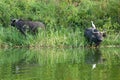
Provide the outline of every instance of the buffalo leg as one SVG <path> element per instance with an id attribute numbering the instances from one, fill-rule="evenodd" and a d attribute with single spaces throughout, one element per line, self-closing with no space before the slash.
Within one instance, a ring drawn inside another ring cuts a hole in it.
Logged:
<path id="1" fill-rule="evenodd" d="M 26 38 L 26 35 L 23 29 L 20 29 L 20 31 Z"/>

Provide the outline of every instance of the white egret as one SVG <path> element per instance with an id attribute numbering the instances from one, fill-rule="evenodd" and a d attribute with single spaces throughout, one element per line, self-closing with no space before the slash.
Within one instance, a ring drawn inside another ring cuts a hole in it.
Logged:
<path id="1" fill-rule="evenodd" d="M 96 28 L 94 24 L 92 20 L 91 22 L 92 24 L 92 28 L 96 29 Z"/>

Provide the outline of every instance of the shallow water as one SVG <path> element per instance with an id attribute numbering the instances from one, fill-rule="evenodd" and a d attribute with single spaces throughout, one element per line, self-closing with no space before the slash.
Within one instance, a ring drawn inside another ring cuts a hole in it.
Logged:
<path id="1" fill-rule="evenodd" d="M 0 80 L 120 80 L 120 52 L 119 48 L 105 48 L 95 49 L 89 48 L 63 49 L 45 49 L 42 48 L 38 49 L 6 49 L 0 50 Z"/>

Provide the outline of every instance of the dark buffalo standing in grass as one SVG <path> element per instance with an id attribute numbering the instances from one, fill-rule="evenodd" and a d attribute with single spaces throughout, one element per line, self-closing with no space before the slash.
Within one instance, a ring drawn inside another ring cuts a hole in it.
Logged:
<path id="1" fill-rule="evenodd" d="M 35 21 L 31 21 L 19 19 L 12 19 L 11 22 L 11 26 L 16 27 L 22 34 L 26 36 L 26 32 L 30 32 L 30 33 L 34 34 L 38 33 L 38 28 L 42 28 L 45 29 L 45 25 L 41 22 Z"/>
<path id="2" fill-rule="evenodd" d="M 89 28 L 85 29 L 84 34 L 86 40 L 91 47 L 94 42 L 95 46 L 95 47 L 99 46 L 102 41 L 103 41 L 103 37 L 107 36 L 106 35 L 105 32 L 100 32 L 100 31 L 96 29 L 95 25 L 94 25 L 92 21 L 92 28 Z"/>

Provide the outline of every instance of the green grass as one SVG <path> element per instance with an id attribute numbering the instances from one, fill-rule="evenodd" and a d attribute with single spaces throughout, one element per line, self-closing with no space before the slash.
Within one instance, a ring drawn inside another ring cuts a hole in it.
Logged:
<path id="1" fill-rule="evenodd" d="M 106 37 L 102 44 L 103 46 L 108 45 L 119 45 L 120 43 L 120 39 L 119 32 L 112 32 L 120 29 L 120 22 L 119 24 L 120 18 L 120 12 L 119 14 L 120 9 L 119 6 L 120 0 L 100 0 L 102 1 L 96 0 L 48 0 L 31 0 L 33 1 L 25 0 L 2 0 L 0 3 L 0 43 L 1 47 L 4 46 L 17 46 L 15 47 L 21 46 L 34 47 L 32 46 L 39 47 L 76 47 L 83 46 L 85 41 L 84 40 L 83 33 L 85 28 L 91 27 L 91 21 L 93 21 L 97 28 L 102 30 L 104 29 L 108 30 L 107 33 L 107 39 Z M 44 23 L 45 23 L 47 30 L 45 31 L 40 30 L 38 35 L 35 37 L 29 34 L 27 34 L 27 38 L 20 34 L 20 32 L 14 28 L 10 26 L 10 20 L 11 18 L 15 18 L 36 21 L 40 21 Z M 114 30 L 110 32 L 109 31 L 109 30 Z"/>
<path id="2" fill-rule="evenodd" d="M 117 32 L 111 31 L 107 33 L 107 36 L 104 40 L 102 44 L 102 45 L 110 47 L 109 46 L 111 47 L 114 46 L 120 46 L 120 32 Z"/>
<path id="3" fill-rule="evenodd" d="M 24 35 L 23 35 L 16 29 L 14 27 L 4 28 L 1 27 L 0 32 L 0 45 L 4 46 L 8 45 L 6 46 L 17 47 L 36 47 L 34 48 L 41 47 L 54 47 L 58 48 L 62 47 L 60 48 L 67 47 L 80 47 L 84 46 L 84 42 L 85 42 L 83 33 L 84 31 L 79 29 L 79 28 L 74 31 L 72 29 L 66 28 L 62 28 L 58 30 L 55 30 L 57 31 L 51 29 L 49 30 L 39 30 L 39 31 L 38 35 L 35 36 L 28 33 L 26 39 Z M 101 46 L 115 46 L 120 44 L 120 37 L 119 35 L 120 33 L 115 33 L 111 31 L 107 33 L 107 37 L 105 38 L 104 39 L 102 43 L 101 42 Z"/>

